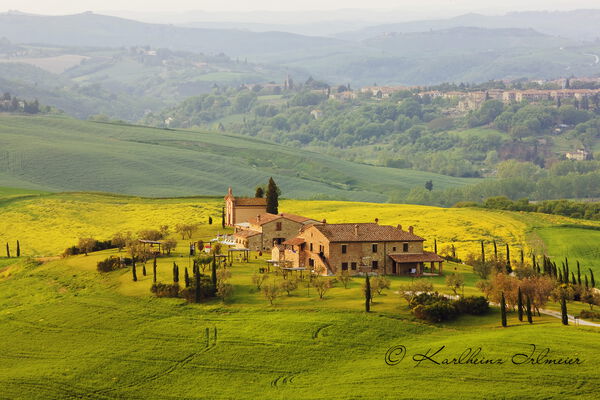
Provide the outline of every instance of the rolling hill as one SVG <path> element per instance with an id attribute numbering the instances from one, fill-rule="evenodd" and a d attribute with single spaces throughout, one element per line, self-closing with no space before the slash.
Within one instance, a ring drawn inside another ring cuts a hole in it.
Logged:
<path id="1" fill-rule="evenodd" d="M 1 115 L 0 123 L 0 185 L 59 191 L 101 191 L 158 197 L 189 195 L 223 195 L 229 186 L 235 187 L 238 194 L 252 194 L 255 187 L 273 176 L 287 198 L 324 198 L 384 202 L 393 194 L 403 194 L 431 179 L 439 189 L 473 183 L 477 180 L 444 176 L 430 173 L 365 165 L 340 160 L 334 157 L 261 141 L 256 138 L 217 133 L 157 129 L 137 126 L 99 123 L 49 116 L 36 117 Z"/>

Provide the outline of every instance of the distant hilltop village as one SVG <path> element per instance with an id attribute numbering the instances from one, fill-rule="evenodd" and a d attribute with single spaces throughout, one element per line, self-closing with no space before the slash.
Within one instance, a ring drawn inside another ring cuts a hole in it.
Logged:
<path id="1" fill-rule="evenodd" d="M 344 271 L 350 274 L 369 273 L 416 276 L 429 275 L 441 275 L 444 258 L 434 253 L 424 251 L 423 246 L 425 239 L 416 234 L 412 226 L 405 230 L 400 226 L 380 225 L 377 219 L 370 223 L 354 223 L 332 224 L 307 217 L 286 213 L 267 213 L 267 199 L 259 197 L 235 197 L 230 187 L 225 199 L 225 213 L 224 218 L 226 225 L 234 228 L 233 243 L 238 250 L 270 251 L 272 256 L 270 262 L 274 265 L 291 270 L 310 270 L 323 275 L 331 275 Z"/>

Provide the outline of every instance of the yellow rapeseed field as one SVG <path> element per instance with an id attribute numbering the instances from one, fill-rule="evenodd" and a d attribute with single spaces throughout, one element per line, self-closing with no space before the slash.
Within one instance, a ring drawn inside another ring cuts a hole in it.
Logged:
<path id="1" fill-rule="evenodd" d="M 138 232 L 143 229 L 156 229 L 163 225 L 169 225 L 172 233 L 176 224 L 183 223 L 199 223 L 202 227 L 196 236 L 208 240 L 221 230 L 221 208 L 224 202 L 219 198 L 191 198 L 153 199 L 89 193 L 67 193 L 63 194 L 49 194 L 0 202 L 0 243 L 9 242 L 14 251 L 14 244 L 18 238 L 25 255 L 57 255 L 67 247 L 76 244 L 80 237 L 93 237 L 100 240 L 110 239 L 114 233 L 124 231 Z M 417 234 L 427 239 L 426 246 L 430 251 L 436 238 L 439 251 L 453 243 L 459 257 L 465 257 L 468 253 L 479 254 L 481 238 L 490 244 L 494 238 L 500 246 L 507 242 L 514 248 L 513 258 L 522 245 L 528 253 L 527 236 L 532 224 L 546 226 L 573 221 L 565 218 L 555 216 L 535 215 L 476 209 L 447 209 L 427 206 L 326 201 L 281 200 L 280 211 L 299 214 L 332 223 L 353 222 L 371 222 L 378 218 L 381 224 L 402 225 L 404 230 L 413 225 Z M 213 218 L 213 225 L 208 225 L 208 216 Z"/>

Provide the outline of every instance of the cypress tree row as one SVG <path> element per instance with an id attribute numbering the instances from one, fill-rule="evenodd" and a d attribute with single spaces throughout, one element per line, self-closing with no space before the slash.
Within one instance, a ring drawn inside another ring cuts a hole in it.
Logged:
<path id="1" fill-rule="evenodd" d="M 186 268 L 185 266 L 184 276 L 185 286 L 187 289 L 190 285 L 190 279 L 187 266 Z"/>
<path id="2" fill-rule="evenodd" d="M 136 266 L 135 261 L 135 257 L 133 257 L 132 260 L 132 278 L 135 283 L 137 280 Z"/>
<path id="3" fill-rule="evenodd" d="M 590 283 L 592 288 L 595 288 L 595 281 L 593 272 L 591 268 L 589 269 L 590 273 Z"/>
<path id="4" fill-rule="evenodd" d="M 157 283 L 157 257 L 155 253 L 153 260 L 153 283 Z"/>
<path id="5" fill-rule="evenodd" d="M 371 288 L 370 281 L 368 273 L 366 274 L 365 289 L 365 310 L 366 312 L 370 312 L 371 294 Z"/>
<path id="6" fill-rule="evenodd" d="M 561 299 L 561 312 L 562 324 L 564 325 L 568 325 L 568 318 L 566 301 L 566 297 L 563 293 L 563 295 Z"/>
<path id="7" fill-rule="evenodd" d="M 583 284 L 582 283 L 581 278 L 581 274 L 579 261 L 577 261 L 577 280 L 579 285 Z"/>
<path id="8" fill-rule="evenodd" d="M 526 298 L 526 311 L 527 319 L 528 323 L 533 324 L 532 315 L 531 303 L 529 295 L 527 295 Z"/>
<path id="9" fill-rule="evenodd" d="M 518 313 L 518 318 L 520 322 L 523 322 L 523 301 L 522 294 L 520 286 L 518 288 L 518 297 L 517 301 Z"/>
<path id="10" fill-rule="evenodd" d="M 216 256 L 217 255 L 213 254 L 213 259 L 211 271 L 211 280 L 212 284 L 216 289 L 217 283 L 217 271 L 216 273 L 217 267 L 216 260 Z"/>
<path id="11" fill-rule="evenodd" d="M 501 311 L 501 319 L 502 325 L 503 327 L 507 327 L 507 323 L 506 306 L 504 293 L 502 291 L 501 298 L 501 305 L 500 303 Z"/>
<path id="12" fill-rule="evenodd" d="M 6 246 L 6 250 L 7 258 L 11 258 L 9 243 L 7 241 Z"/>
<path id="13" fill-rule="evenodd" d="M 20 257 L 21 256 L 20 243 L 18 239 L 16 242 L 16 253 L 17 257 Z"/>

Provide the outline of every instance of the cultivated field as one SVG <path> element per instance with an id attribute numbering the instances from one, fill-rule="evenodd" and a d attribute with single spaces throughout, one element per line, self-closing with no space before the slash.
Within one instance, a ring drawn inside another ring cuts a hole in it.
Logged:
<path id="1" fill-rule="evenodd" d="M 464 185 L 480 181 L 476 179 L 458 178 L 417 171 L 378 167 L 344 161 L 325 155 L 264 142 L 251 138 L 227 134 L 158 129 L 125 125 L 88 122 L 62 117 L 0 115 L 0 185 L 24 187 L 54 191 L 72 191 L 89 190 L 157 197 L 161 196 L 218 195 L 225 193 L 229 185 L 235 187 L 237 194 L 252 194 L 256 185 L 265 184 L 271 175 L 287 196 L 295 198 L 332 198 L 362 201 L 386 202 L 392 195 L 405 194 L 415 187 L 422 187 L 427 180 L 432 180 L 438 189 Z"/>

